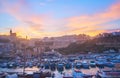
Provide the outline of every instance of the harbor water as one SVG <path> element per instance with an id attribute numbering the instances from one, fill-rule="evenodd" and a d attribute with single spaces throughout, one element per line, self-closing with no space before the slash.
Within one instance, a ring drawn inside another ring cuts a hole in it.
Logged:
<path id="1" fill-rule="evenodd" d="M 56 69 L 55 71 L 51 71 L 50 69 L 44 69 L 44 71 L 49 71 L 58 75 L 55 76 L 55 78 L 61 78 L 62 74 L 60 73 L 67 73 L 72 74 L 72 69 L 65 69 L 64 67 L 64 71 L 60 72 Z M 98 67 L 94 67 L 94 68 L 85 69 L 81 68 L 81 70 L 80 68 L 81 72 L 85 73 L 83 74 L 95 75 L 96 73 L 99 69 Z M 23 71 L 24 69 L 22 68 L 9 69 L 7 68 L 0 68 L 0 72 L 12 72 L 23 73 Z M 34 67 L 30 68 L 28 67 L 26 68 L 25 68 L 25 73 L 30 74 L 34 74 L 32 73 L 36 72 L 40 70 L 40 68 Z"/>

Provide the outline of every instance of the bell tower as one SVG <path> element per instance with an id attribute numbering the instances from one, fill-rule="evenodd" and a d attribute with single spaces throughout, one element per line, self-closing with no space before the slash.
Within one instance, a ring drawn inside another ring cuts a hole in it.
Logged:
<path id="1" fill-rule="evenodd" d="M 12 29 L 10 29 L 10 35 L 12 35 Z"/>

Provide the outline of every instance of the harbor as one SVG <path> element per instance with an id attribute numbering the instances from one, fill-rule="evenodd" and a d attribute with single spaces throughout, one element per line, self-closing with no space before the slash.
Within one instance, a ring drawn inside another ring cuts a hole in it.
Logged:
<path id="1" fill-rule="evenodd" d="M 0 78 L 120 78 L 120 0 L 0 0 Z"/>
<path id="2" fill-rule="evenodd" d="M 28 60 L 26 62 L 22 63 L 19 58 L 19 64 L 17 64 L 18 60 L 17 62 L 12 61 L 12 62 L 5 63 L 0 63 L 0 74 L 1 78 L 12 78 L 8 76 L 11 76 L 16 74 L 16 78 L 105 78 L 120 78 L 120 58 L 119 53 L 109 54 L 95 54 L 87 55 L 89 54 L 72 55 L 62 56 L 64 55 L 59 55 L 59 53 L 56 57 L 56 55 L 53 51 L 53 54 L 52 53 L 52 52 L 47 52 L 47 56 L 45 53 L 42 57 L 40 61 L 39 60 L 35 60 L 31 62 L 32 61 Z M 51 55 L 53 56 L 51 57 L 50 57 Z M 48 56 L 47 58 L 45 57 Z M 106 75 L 104 74 L 107 73 Z"/>

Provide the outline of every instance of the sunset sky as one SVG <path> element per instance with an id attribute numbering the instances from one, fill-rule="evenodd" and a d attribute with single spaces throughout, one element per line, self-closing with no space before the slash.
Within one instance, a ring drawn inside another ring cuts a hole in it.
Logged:
<path id="1" fill-rule="evenodd" d="M 26 35 L 31 38 L 36 38 L 48 36 L 58 36 L 76 34 L 87 34 L 91 36 L 94 36 L 100 33 L 106 32 L 119 31 L 120 29 L 120 0 L 0 0 L 0 34 L 9 34 L 9 30 L 11 29 L 15 32 L 16 32 L 18 36 L 23 37 L 27 36 Z"/>

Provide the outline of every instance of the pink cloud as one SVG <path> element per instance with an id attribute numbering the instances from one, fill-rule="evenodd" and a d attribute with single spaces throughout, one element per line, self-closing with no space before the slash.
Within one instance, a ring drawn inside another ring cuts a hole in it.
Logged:
<path id="1" fill-rule="evenodd" d="M 19 35 L 26 34 L 24 35 L 28 35 L 28 34 L 33 37 L 54 36 L 58 36 L 68 34 L 66 35 L 73 34 L 78 34 L 83 33 L 91 35 L 95 35 L 102 32 L 106 32 L 105 28 L 109 28 L 109 26 L 101 26 L 100 24 L 106 23 L 115 20 L 120 19 L 120 2 L 118 2 L 107 9 L 106 11 L 95 14 L 89 15 L 76 16 L 68 18 L 69 19 L 57 19 L 51 18 L 49 14 L 31 14 L 29 11 L 30 5 L 23 0 L 17 0 L 19 1 L 13 4 L 10 4 L 10 3 L 6 1 L 2 1 L 2 4 L 4 8 L 4 11 L 8 13 L 14 17 L 20 22 L 22 23 L 21 26 L 19 26 L 16 28 L 15 29 Z M 51 30 L 50 31 L 50 32 L 47 31 Z M 52 1 L 54 0 L 49 0 Z"/>
<path id="2" fill-rule="evenodd" d="M 94 35 L 99 34 L 95 32 L 100 32 L 98 33 L 103 32 L 107 31 L 103 29 L 106 28 L 105 26 L 99 24 L 101 24 L 106 23 L 112 21 L 120 19 L 120 2 L 117 2 L 117 3 L 108 8 L 105 12 L 101 12 L 96 14 L 90 15 L 77 16 L 68 18 L 67 21 L 68 22 L 67 25 L 70 29 L 71 28 L 71 30 L 69 30 L 69 32 L 74 33 L 86 33 L 90 35 L 94 33 Z M 107 27 L 108 29 L 109 27 L 110 26 Z"/>
<path id="3" fill-rule="evenodd" d="M 20 24 L 26 23 L 24 24 L 28 24 L 28 26 L 36 30 L 41 30 L 42 28 L 42 26 L 46 20 L 49 16 L 48 14 L 34 14 L 30 12 L 28 11 L 30 11 L 29 6 L 29 4 L 24 1 L 26 0 L 17 0 L 17 1 L 11 4 L 11 3 L 6 1 L 2 1 L 3 6 L 4 8 L 4 12 L 6 12 L 11 15 L 20 22 L 22 23 Z"/>

